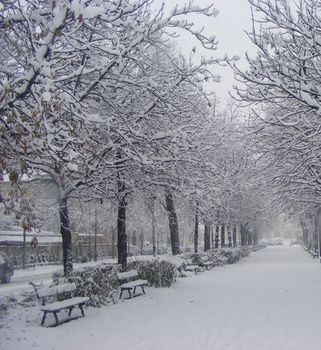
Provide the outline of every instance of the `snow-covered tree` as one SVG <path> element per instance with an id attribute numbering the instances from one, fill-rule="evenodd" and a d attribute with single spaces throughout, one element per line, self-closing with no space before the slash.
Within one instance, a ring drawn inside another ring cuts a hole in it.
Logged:
<path id="1" fill-rule="evenodd" d="M 96 173 L 102 174 L 105 168 L 108 178 L 111 169 L 116 170 L 119 202 L 119 209 L 124 208 L 126 195 L 123 171 L 134 155 L 134 160 L 141 157 L 137 145 L 133 146 L 133 140 L 145 140 L 147 127 L 146 116 L 160 117 L 162 111 L 170 115 L 170 110 L 165 111 L 161 106 L 172 94 L 172 89 L 190 76 L 208 75 L 205 62 L 196 67 L 185 65 L 182 71 L 177 64 L 177 72 L 168 81 L 165 74 L 158 76 L 162 81 L 153 81 L 157 76 L 149 79 L 146 65 L 151 64 L 143 57 L 151 48 L 166 45 L 169 31 L 172 35 L 176 28 L 185 30 L 196 37 L 207 49 L 216 49 L 215 37 L 207 37 L 195 29 L 193 23 L 186 19 L 186 15 L 195 14 L 213 16 L 217 13 L 212 6 L 201 8 L 190 3 L 181 8 L 176 7 L 169 15 L 165 15 L 162 8 L 157 13 L 151 10 L 152 0 L 99 1 L 63 0 L 58 2 L 43 0 L 21 2 L 17 0 L 4 3 L 0 10 L 1 60 L 2 64 L 0 70 L 1 163 L 7 173 L 31 171 L 48 174 L 57 187 L 62 236 L 63 240 L 65 274 L 72 270 L 71 236 L 68 212 L 68 199 L 71 193 L 83 187 L 95 187 Z M 163 136 L 155 136 L 149 139 L 156 153 Z M 131 116 L 135 122 L 126 128 L 126 123 Z M 161 95 L 157 93 L 159 85 L 163 86 Z M 146 151 L 142 162 L 148 162 Z M 13 158 L 18 166 L 12 168 Z M 126 139 L 129 133 L 133 139 Z M 125 140 L 126 148 L 121 148 Z M 140 147 L 144 147 L 144 142 L 140 142 Z M 139 107 L 143 108 L 137 113 Z"/>
<path id="2" fill-rule="evenodd" d="M 235 76 L 242 84 L 235 88 L 239 99 L 252 105 L 256 120 L 251 122 L 252 134 L 255 139 L 258 159 L 264 159 L 266 174 L 270 186 L 270 190 L 275 196 L 274 204 L 282 210 L 293 207 L 304 223 L 303 214 L 304 210 L 308 217 L 315 214 L 320 203 L 320 183 L 321 179 L 320 146 L 320 99 L 321 39 L 320 28 L 321 18 L 320 5 L 317 1 L 303 0 L 295 3 L 285 0 L 249 0 L 253 10 L 253 26 L 249 37 L 258 50 L 255 57 L 246 56 L 249 68 L 245 70 L 239 69 L 236 64 L 231 64 L 235 72 Z"/>

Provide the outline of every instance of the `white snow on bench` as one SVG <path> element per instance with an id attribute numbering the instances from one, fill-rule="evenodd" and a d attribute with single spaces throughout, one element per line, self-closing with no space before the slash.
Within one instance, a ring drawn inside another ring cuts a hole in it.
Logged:
<path id="1" fill-rule="evenodd" d="M 70 307 L 84 303 L 87 303 L 85 302 L 89 301 L 89 297 L 73 297 L 75 298 L 68 299 L 61 301 L 55 302 L 42 307 L 42 311 L 52 312 L 55 311 L 69 308 Z"/>
<path id="2" fill-rule="evenodd" d="M 131 271 L 123 272 L 119 272 L 118 271 L 117 276 L 120 281 L 122 280 L 131 279 L 129 278 L 134 278 L 138 277 L 138 272 L 135 270 L 129 270 Z"/>
<path id="3" fill-rule="evenodd" d="M 134 288 L 138 286 L 145 285 L 149 282 L 146 280 L 139 279 L 137 280 L 125 283 L 121 285 L 121 288 L 125 289 L 126 288 Z"/>

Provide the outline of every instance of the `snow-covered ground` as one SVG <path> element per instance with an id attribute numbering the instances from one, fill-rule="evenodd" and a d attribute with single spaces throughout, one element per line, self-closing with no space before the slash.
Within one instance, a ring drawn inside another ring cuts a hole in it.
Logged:
<path id="1" fill-rule="evenodd" d="M 48 328 L 40 326 L 41 317 L 40 306 L 26 309 L 17 307 L 1 322 L 0 335 L 0 350 L 32 349 L 67 350 L 73 349 L 82 350 L 100 349 L 119 350 L 172 350 L 190 349 L 205 350 L 222 349 L 239 350 L 321 350 L 320 328 L 321 324 L 321 266 L 317 260 L 313 260 L 300 247 L 292 247 L 272 247 L 253 253 L 238 264 L 222 267 L 183 279 L 179 279 L 173 287 L 160 289 L 148 288 L 146 295 L 98 309 L 87 308 L 85 318 L 80 318 L 56 327 Z"/>

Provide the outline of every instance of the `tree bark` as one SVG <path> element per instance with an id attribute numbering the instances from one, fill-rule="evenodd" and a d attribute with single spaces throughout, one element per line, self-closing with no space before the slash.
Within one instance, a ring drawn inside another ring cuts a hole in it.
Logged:
<path id="1" fill-rule="evenodd" d="M 112 248 L 111 246 L 112 252 L 112 257 L 114 260 L 116 253 L 116 236 L 114 226 L 112 229 Z"/>
<path id="2" fill-rule="evenodd" d="M 253 232 L 252 241 L 253 247 L 257 246 L 258 236 L 256 230 Z"/>
<path id="3" fill-rule="evenodd" d="M 98 226 L 98 218 L 97 209 L 97 205 L 95 205 L 95 217 L 94 234 L 94 261 L 97 261 L 98 256 L 97 245 Z"/>
<path id="4" fill-rule="evenodd" d="M 205 221 L 204 232 L 204 251 L 208 251 L 210 248 L 210 244 L 211 238 L 210 240 L 211 228 L 211 222 L 207 221 L 206 223 Z"/>
<path id="5" fill-rule="evenodd" d="M 127 265 L 127 246 L 126 223 L 126 202 L 125 183 L 118 178 L 118 205 L 117 228 L 117 241 L 118 259 L 118 263 L 122 265 L 122 269 L 126 271 Z"/>
<path id="6" fill-rule="evenodd" d="M 248 246 L 248 234 L 247 225 L 249 224 L 245 223 L 247 224 L 242 224 L 241 227 L 241 245 L 242 247 L 247 246 Z"/>
<path id="7" fill-rule="evenodd" d="M 233 247 L 236 248 L 237 246 L 237 228 L 236 223 L 233 227 Z"/>
<path id="8" fill-rule="evenodd" d="M 198 207 L 198 203 L 196 203 L 195 218 L 194 236 L 194 252 L 197 253 L 198 253 L 198 245 L 199 227 L 199 218 Z"/>
<path id="9" fill-rule="evenodd" d="M 232 246 L 232 239 L 231 226 L 229 225 L 227 226 L 228 240 L 228 247 L 231 248 Z"/>
<path id="10" fill-rule="evenodd" d="M 22 267 L 24 271 L 26 267 L 26 230 L 27 229 L 23 228 L 23 251 L 22 266 Z"/>
<path id="11" fill-rule="evenodd" d="M 144 239 L 144 232 L 142 228 L 140 235 L 140 247 L 141 255 L 143 255 Z"/>
<path id="12" fill-rule="evenodd" d="M 73 260 L 72 251 L 72 243 L 70 226 L 68 208 L 68 203 L 67 198 L 63 198 L 60 202 L 59 209 L 60 222 L 61 228 L 60 230 L 62 238 L 63 250 L 63 260 L 64 274 L 66 275 L 70 274 L 73 268 L 73 263 L 72 258 Z"/>
<path id="13" fill-rule="evenodd" d="M 225 226 L 223 223 L 221 226 L 221 248 L 224 248 L 225 246 Z"/>
<path id="14" fill-rule="evenodd" d="M 165 192 L 166 207 L 168 215 L 169 223 L 170 236 L 171 240 L 172 254 L 176 255 L 180 253 L 179 244 L 179 236 L 178 225 L 177 216 L 174 204 L 174 202 L 172 194 L 169 190 L 170 189 L 166 189 Z"/>
<path id="15" fill-rule="evenodd" d="M 215 232 L 215 249 L 218 249 L 219 245 L 219 225 L 216 225 Z"/>

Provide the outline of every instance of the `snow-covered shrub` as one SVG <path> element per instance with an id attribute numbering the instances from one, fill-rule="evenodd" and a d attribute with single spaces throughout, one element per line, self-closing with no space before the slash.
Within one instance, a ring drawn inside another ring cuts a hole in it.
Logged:
<path id="1" fill-rule="evenodd" d="M 208 258 L 206 253 L 192 253 L 190 256 L 190 258 L 192 262 L 192 264 L 201 264 L 203 260 L 201 259 Z"/>
<path id="2" fill-rule="evenodd" d="M 241 259 L 242 257 L 242 249 L 240 248 L 223 248 L 218 250 L 218 256 L 221 256 L 225 258 L 227 264 L 231 264 L 235 263 Z"/>
<path id="3" fill-rule="evenodd" d="M 76 284 L 76 291 L 74 292 L 74 296 L 86 296 L 90 298 L 89 305 L 96 307 L 110 303 L 112 299 L 112 293 L 118 288 L 117 269 L 114 265 L 107 265 L 104 264 L 92 267 L 86 267 L 78 270 L 74 270 L 68 277 L 65 277 L 61 274 L 54 274 L 53 279 L 55 285 L 68 282 Z"/>
<path id="4" fill-rule="evenodd" d="M 136 269 L 140 277 L 140 278 L 148 280 L 149 285 L 157 287 L 170 287 L 175 281 L 177 274 L 176 269 L 176 265 L 171 262 L 157 258 L 154 258 L 149 260 L 137 260 L 137 259 L 133 261 L 128 264 L 128 269 Z"/>
<path id="5" fill-rule="evenodd" d="M 0 317 L 4 315 L 4 313 L 8 311 L 8 309 L 14 307 L 16 305 L 17 301 L 13 296 L 6 296 L 1 298 L 0 299 Z"/>
<path id="6" fill-rule="evenodd" d="M 14 269 L 12 260 L 8 258 L 6 254 L 4 252 L 0 252 L 0 281 L 3 283 L 9 283 L 13 274 L 14 274 Z"/>

